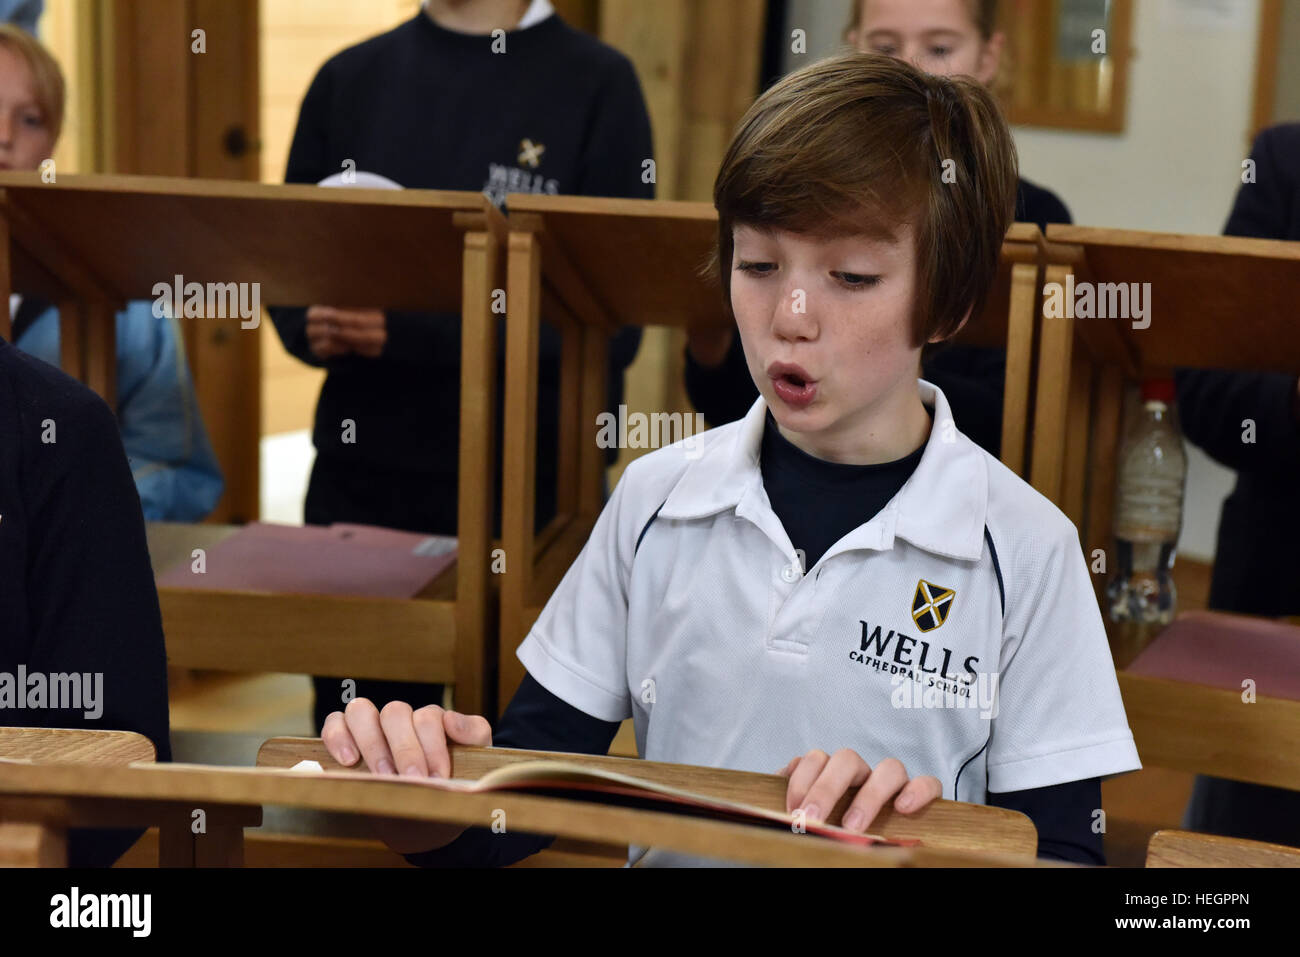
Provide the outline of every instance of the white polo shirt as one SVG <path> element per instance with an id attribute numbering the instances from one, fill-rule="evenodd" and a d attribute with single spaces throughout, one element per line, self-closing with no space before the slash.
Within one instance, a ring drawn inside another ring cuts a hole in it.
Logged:
<path id="1" fill-rule="evenodd" d="M 580 553 L 517 653 L 536 681 L 573 706 L 604 721 L 634 720 L 638 752 L 646 759 L 772 773 L 811 749 L 852 748 L 872 766 L 888 756 L 900 759 L 910 776 L 934 775 L 949 799 L 985 804 L 986 793 L 1024 790 L 1141 768 L 1076 528 L 1052 503 L 954 428 L 947 400 L 934 385 L 918 379 L 921 400 L 934 409 L 932 430 L 913 476 L 879 513 L 834 544 L 806 573 L 764 490 L 758 460 L 767 406 L 758 398 L 745 418 L 639 458 L 629 465 Z"/>

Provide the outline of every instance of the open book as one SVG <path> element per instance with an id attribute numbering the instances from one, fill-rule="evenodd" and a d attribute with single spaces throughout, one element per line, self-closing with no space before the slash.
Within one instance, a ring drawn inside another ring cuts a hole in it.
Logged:
<path id="1" fill-rule="evenodd" d="M 558 760 L 537 760 L 517 762 L 497 768 L 476 779 L 419 778 L 404 776 L 384 776 L 381 780 L 399 782 L 441 790 L 474 793 L 513 791 L 584 801 L 793 830 L 796 824 L 807 833 L 857 845 L 913 846 L 921 842 L 916 839 L 889 839 L 876 835 L 859 833 L 829 824 L 802 820 L 791 814 L 680 789 L 631 775 Z M 315 761 L 303 761 L 285 773 L 319 775 L 374 780 L 375 775 L 350 771 L 323 771 Z"/>

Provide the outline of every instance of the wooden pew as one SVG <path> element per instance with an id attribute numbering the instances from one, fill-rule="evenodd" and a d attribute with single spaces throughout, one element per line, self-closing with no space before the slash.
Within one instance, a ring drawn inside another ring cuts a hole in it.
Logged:
<path id="1" fill-rule="evenodd" d="M 136 762 L 152 762 L 157 757 L 153 743 L 144 735 L 127 731 L 14 727 L 0 727 L 0 758 L 9 761 L 67 763 L 91 766 L 121 766 Z M 0 867 L 43 867 L 64 866 L 67 862 L 67 840 L 66 827 L 51 821 L 8 821 L 0 805 Z M 83 819 L 81 823 L 89 827 L 95 821 Z"/>
<path id="2" fill-rule="evenodd" d="M 493 769 L 516 762 L 551 758 L 609 770 L 729 800 L 744 802 L 784 812 L 787 780 L 780 776 L 601 755 L 570 754 L 452 745 L 453 777 L 476 779 Z M 919 838 L 930 852 L 984 853 L 1034 859 L 1038 837 L 1031 821 L 1021 813 L 984 805 L 940 800 L 915 815 L 903 815 L 886 806 L 871 827 L 872 832 L 891 839 Z M 317 738 L 270 738 L 259 750 L 257 766 L 287 768 L 303 760 L 318 761 L 327 770 L 342 770 Z M 844 796 L 826 818 L 838 824 L 852 797 L 851 793 Z M 612 844 L 610 854 L 626 860 L 627 843 Z"/>
<path id="3" fill-rule="evenodd" d="M 1155 833 L 1149 842 L 1146 863 L 1147 868 L 1213 867 L 1234 868 L 1250 867 L 1300 868 L 1300 848 L 1269 843 L 1175 830 L 1162 830 Z"/>
<path id="4" fill-rule="evenodd" d="M 606 844 L 630 843 L 763 866 L 1041 866 L 1031 855 L 937 847 L 856 846 L 771 828 L 515 792 L 480 794 L 434 791 L 392 778 L 307 775 L 280 769 L 137 763 L 126 767 L 105 767 L 90 776 L 78 765 L 0 762 L 0 811 L 12 822 L 66 820 L 70 809 L 102 815 L 113 812 L 119 822 L 136 826 L 201 809 L 223 808 L 251 814 L 268 804 L 358 815 L 482 825 L 504 812 L 514 829 Z M 221 863 L 242 861 L 243 830 L 231 830 L 231 853 Z M 998 810 L 969 805 L 978 813 Z"/>
<path id="5" fill-rule="evenodd" d="M 62 305 L 61 344 L 65 368 L 114 403 L 115 343 L 113 312 L 129 300 L 156 300 L 155 285 L 181 275 L 185 282 L 257 283 L 261 305 L 318 303 L 460 313 L 463 322 L 459 466 L 458 561 L 414 601 L 164 588 L 160 595 L 170 663 L 181 667 L 324 674 L 451 684 L 459 710 L 494 715 L 495 602 L 490 575 L 497 317 L 490 311 L 494 291 L 503 287 L 505 220 L 481 193 L 417 190 L 323 189 L 311 186 L 131 176 L 60 176 L 57 183 L 43 183 L 37 173 L 0 172 L 0 290 L 36 294 Z M 231 529 L 175 525 L 150 531 L 156 566 L 187 559 L 192 549 L 211 546 Z M 234 322 L 229 334 L 259 335 Z"/>
<path id="6" fill-rule="evenodd" d="M 1170 376 L 1176 367 L 1280 371 L 1300 369 L 1300 337 L 1294 336 L 1291 316 L 1300 293 L 1300 243 L 1233 237 L 1183 235 L 1051 224 L 1048 228 L 1044 283 L 1079 289 L 1079 283 L 1150 283 L 1149 326 L 1134 329 L 1134 319 L 1047 317 L 1047 296 L 1042 300 L 1029 479 L 1034 487 L 1058 505 L 1079 528 L 1085 555 L 1099 548 L 1110 552 L 1116 463 L 1125 389 L 1145 376 Z"/>
<path id="7" fill-rule="evenodd" d="M 1118 677 L 1128 720 L 1144 764 L 1300 791 L 1300 694 L 1300 627 L 1267 619 L 1213 612 L 1194 611 L 1181 614 Z"/>

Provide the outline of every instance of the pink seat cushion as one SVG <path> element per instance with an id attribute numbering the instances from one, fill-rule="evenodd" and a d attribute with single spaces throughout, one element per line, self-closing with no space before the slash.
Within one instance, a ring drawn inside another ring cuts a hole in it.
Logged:
<path id="1" fill-rule="evenodd" d="M 1191 611 L 1179 615 L 1129 666 L 1128 673 L 1241 691 L 1243 680 L 1253 679 L 1258 695 L 1300 700 L 1300 627 L 1266 619 L 1203 611 Z"/>

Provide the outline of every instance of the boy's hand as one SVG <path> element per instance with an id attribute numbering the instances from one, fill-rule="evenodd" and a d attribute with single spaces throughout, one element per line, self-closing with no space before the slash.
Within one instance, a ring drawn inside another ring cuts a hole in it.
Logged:
<path id="1" fill-rule="evenodd" d="M 380 712 L 369 699 L 358 698 L 348 703 L 345 712 L 332 712 L 326 720 L 320 737 L 333 759 L 350 768 L 363 759 L 371 773 L 425 777 L 450 777 L 452 769 L 448 741 L 466 745 L 490 747 L 492 740 L 490 724 L 481 716 L 460 714 L 431 704 L 414 711 L 406 702 L 390 701 Z M 463 825 L 391 819 L 376 820 L 377 835 L 397 853 L 413 853 L 445 846 L 466 829 Z"/>
<path id="2" fill-rule="evenodd" d="M 786 803 L 788 813 L 803 808 L 808 819 L 822 822 L 849 788 L 860 788 L 845 812 L 841 824 L 843 828 L 861 833 L 867 830 L 885 804 L 893 798 L 895 810 L 910 815 L 942 796 L 942 785 L 934 776 L 922 776 L 910 780 L 902 763 L 894 758 L 883 759 L 874 770 L 855 752 L 845 747 L 829 757 L 824 751 L 814 750 L 794 759 L 777 773 L 789 779 Z"/>
<path id="3" fill-rule="evenodd" d="M 379 358 L 386 342 L 386 319 L 383 311 L 376 309 L 343 309 L 319 305 L 308 308 L 306 331 L 309 347 L 321 360 L 351 352 L 370 358 Z"/>

